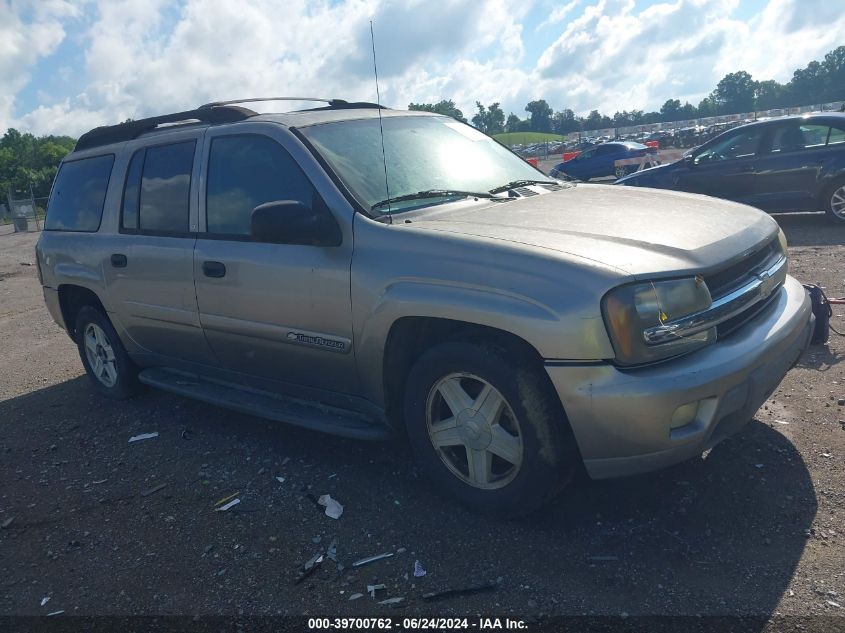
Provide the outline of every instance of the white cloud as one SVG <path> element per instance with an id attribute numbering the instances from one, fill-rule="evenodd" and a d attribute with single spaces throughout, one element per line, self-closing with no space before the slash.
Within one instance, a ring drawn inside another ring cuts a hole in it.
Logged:
<path id="1" fill-rule="evenodd" d="M 788 80 L 793 71 L 842 43 L 845 14 L 830 0 L 769 0 L 764 10 L 746 22 L 736 17 L 739 0 L 667 0 L 642 9 L 632 0 L 573 0 L 557 4 L 526 33 L 532 10 L 543 11 L 537 0 L 447 0 L 434 4 L 425 0 L 249 0 L 144 0 L 32 0 L 4 5 L 0 4 L 0 130 L 11 124 L 40 133 L 55 132 L 78 134 L 96 125 L 192 107 L 208 101 L 259 95 L 304 95 L 375 101 L 369 28 L 373 19 L 383 102 L 396 106 L 451 98 L 471 117 L 475 102 L 501 102 L 503 109 L 524 115 L 523 106 L 531 99 L 546 98 L 556 110 L 567 106 L 579 112 L 658 108 L 668 97 L 699 102 L 727 72 L 745 69 L 759 79 Z M 83 47 L 84 68 L 75 68 L 66 60 L 55 60 L 55 84 L 70 87 L 50 100 L 51 86 L 33 86 L 44 93 L 13 120 L 15 96 L 26 86 L 36 62 L 53 53 L 72 25 L 72 41 Z M 536 58 L 526 58 L 528 38 L 549 39 L 553 39 Z"/>
<path id="2" fill-rule="evenodd" d="M 541 23 L 537 28 L 538 32 L 542 28 L 558 24 L 564 20 L 579 4 L 581 0 L 572 0 L 554 9 L 553 9 L 546 20 Z"/>
<path id="3" fill-rule="evenodd" d="M 80 4 L 62 0 L 0 1 L 0 131 L 9 127 L 17 93 L 28 83 L 33 68 L 38 60 L 51 54 L 64 39 L 65 33 L 61 20 L 78 15 Z M 22 16 L 28 16 L 27 21 L 22 20 Z"/>

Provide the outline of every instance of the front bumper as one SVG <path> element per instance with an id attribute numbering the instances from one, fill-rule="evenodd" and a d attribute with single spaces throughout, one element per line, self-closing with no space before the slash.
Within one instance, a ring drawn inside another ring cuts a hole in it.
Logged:
<path id="1" fill-rule="evenodd" d="M 608 363 L 574 365 L 546 362 L 546 369 L 562 402 L 589 474 L 594 478 L 608 478 L 650 471 L 680 462 L 700 454 L 743 426 L 772 393 L 809 344 L 814 322 L 809 298 L 801 284 L 788 276 L 769 305 L 751 321 L 725 339 L 685 357 L 638 369 L 622 369 Z M 672 429 L 673 414 L 689 403 L 695 412 L 689 424 Z"/>

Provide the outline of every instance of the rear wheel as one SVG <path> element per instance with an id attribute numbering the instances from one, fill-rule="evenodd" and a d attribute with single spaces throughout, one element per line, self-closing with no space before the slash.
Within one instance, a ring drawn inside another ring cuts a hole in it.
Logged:
<path id="1" fill-rule="evenodd" d="M 826 203 L 825 209 L 830 219 L 838 223 L 845 223 L 845 179 L 840 179 L 829 188 L 824 198 Z"/>
<path id="2" fill-rule="evenodd" d="M 528 513 L 552 498 L 569 480 L 578 462 L 577 450 L 556 395 L 551 394 L 547 378 L 525 361 L 515 362 L 498 349 L 470 343 L 449 343 L 435 346 L 423 354 L 411 369 L 406 389 L 405 414 L 409 437 L 417 459 L 436 484 L 473 508 L 498 515 L 515 516 Z"/>
<path id="3" fill-rule="evenodd" d="M 77 316 L 75 329 L 79 353 L 84 367 L 94 386 L 102 394 L 113 399 L 125 399 L 137 392 L 140 386 L 137 380 L 137 369 L 128 356 L 116 332 L 107 317 L 99 310 L 91 306 L 83 306 Z"/>

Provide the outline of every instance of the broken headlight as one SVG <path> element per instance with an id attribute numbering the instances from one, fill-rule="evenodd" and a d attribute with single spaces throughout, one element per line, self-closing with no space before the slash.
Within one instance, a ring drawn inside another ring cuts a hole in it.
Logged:
<path id="1" fill-rule="evenodd" d="M 625 365 L 634 365 L 652 362 L 690 352 L 716 340 L 716 328 L 712 327 L 688 336 L 681 335 L 658 343 L 648 343 L 643 333 L 648 329 L 667 324 L 686 316 L 707 310 L 713 302 L 708 287 L 701 277 L 681 279 L 633 284 L 619 287 L 607 293 L 603 300 L 603 313 L 618 362 Z"/>

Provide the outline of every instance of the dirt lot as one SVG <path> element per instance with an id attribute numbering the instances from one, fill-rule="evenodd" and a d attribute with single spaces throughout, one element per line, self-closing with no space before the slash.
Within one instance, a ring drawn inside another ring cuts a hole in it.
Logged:
<path id="1" fill-rule="evenodd" d="M 768 628 L 762 621 L 775 616 L 828 616 L 800 621 L 809 628 L 839 629 L 845 621 L 845 492 L 845 412 L 837 401 L 845 396 L 842 337 L 811 349 L 747 428 L 703 457 L 655 474 L 615 481 L 580 481 L 543 512 L 520 522 L 502 522 L 474 515 L 439 495 L 415 470 L 405 444 L 356 442 L 303 431 L 153 391 L 127 402 L 112 402 L 95 395 L 84 376 L 74 345 L 46 314 L 32 261 L 36 234 L 0 235 L 0 482 L 0 615 L 101 615 L 156 614 L 269 616 L 274 615 L 496 615 L 540 619 L 557 614 L 612 615 L 745 615 L 763 618 L 751 627 Z M 793 274 L 803 281 L 821 283 L 833 297 L 845 295 L 845 227 L 831 227 L 821 215 L 779 216 L 789 238 Z M 486 581 L 499 582 L 495 591 L 424 604 L 422 593 Z M 305 581 L 296 585 L 297 567 L 336 540 L 340 573 L 331 560 Z M 346 506 L 341 520 L 330 520 L 307 496 L 329 493 Z M 227 512 L 213 512 L 213 502 L 237 492 L 242 503 Z M 352 571 L 351 561 L 391 550 L 395 556 Z M 387 585 L 375 598 L 348 599 L 378 582 Z M 376 603 L 391 596 L 406 598 L 398 610 Z M 129 443 L 130 436 L 158 431 L 158 438 Z M 415 559 L 428 571 L 424 578 L 413 577 Z M 841 308 L 832 323 L 845 330 Z"/>

